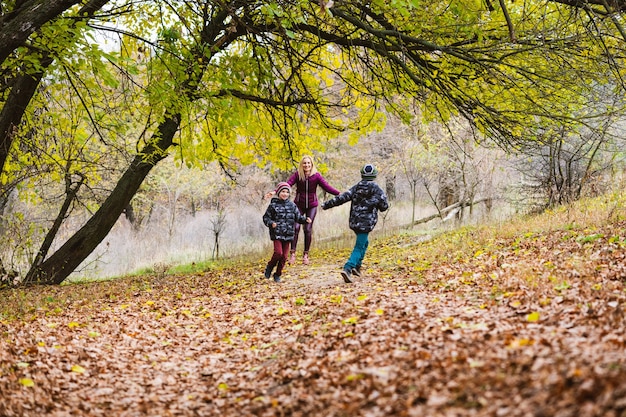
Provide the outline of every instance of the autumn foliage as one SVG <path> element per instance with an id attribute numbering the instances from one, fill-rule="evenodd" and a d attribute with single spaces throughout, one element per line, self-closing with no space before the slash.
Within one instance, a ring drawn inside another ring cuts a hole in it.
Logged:
<path id="1" fill-rule="evenodd" d="M 606 197 L 591 203 L 583 203 L 538 217 L 493 226 L 466 228 L 433 236 L 407 232 L 372 239 L 363 277 L 353 284 L 344 284 L 338 273 L 349 249 L 335 248 L 315 252 L 310 266 L 289 266 L 280 285 L 263 278 L 263 259 L 231 264 L 198 275 L 142 277 L 56 287 L 6 290 L 1 293 L 0 350 L 0 416 L 161 416 L 180 415 L 267 416 L 282 415 L 305 416 L 623 416 L 626 411 L 625 289 L 626 223 L 621 198 Z"/>

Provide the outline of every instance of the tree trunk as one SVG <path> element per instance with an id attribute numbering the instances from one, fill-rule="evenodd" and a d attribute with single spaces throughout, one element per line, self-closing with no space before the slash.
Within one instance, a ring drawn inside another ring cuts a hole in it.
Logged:
<path id="1" fill-rule="evenodd" d="M 73 184 L 71 176 L 68 172 L 66 175 L 66 195 L 65 200 L 52 226 L 48 231 L 30 269 L 24 279 L 27 282 L 31 281 L 34 273 L 35 275 L 37 266 L 45 259 L 60 228 L 70 209 L 72 203 L 75 199 L 78 192 L 84 181 L 84 177 L 82 175 L 79 181 L 75 184 Z"/>
<path id="2" fill-rule="evenodd" d="M 45 24 L 54 19 L 73 6 L 81 2 L 78 0 L 32 0 L 23 2 L 15 9 L 8 11 L 0 16 L 0 63 L 3 63 L 14 50 L 25 43 L 28 38 Z"/>
<path id="3" fill-rule="evenodd" d="M 34 94 L 43 76 L 43 73 L 39 73 L 33 76 L 25 75 L 15 80 L 15 85 L 13 85 L 7 99 L 3 104 L 0 114 L 0 172 L 4 172 L 4 166 L 12 145 L 15 131 L 21 123 L 24 113 Z M 42 65 L 49 65 L 53 60 L 49 60 L 46 62 L 42 62 Z"/>
<path id="4" fill-rule="evenodd" d="M 391 176 L 385 176 L 385 191 L 387 196 L 390 201 L 392 201 L 396 199 L 396 195 L 395 180 L 396 179 L 395 175 Z"/>
<path id="5" fill-rule="evenodd" d="M 180 125 L 180 115 L 169 116 L 160 124 L 151 141 L 138 153 L 109 196 L 95 214 L 89 219 L 85 225 L 72 236 L 51 256 L 36 268 L 27 284 L 60 284 L 89 256 L 108 234 L 133 197 L 152 168 L 161 160 L 167 157 L 167 152 L 172 144 L 173 138 Z"/>
<path id="6" fill-rule="evenodd" d="M 421 224 L 426 223 L 437 218 L 443 219 L 443 215 L 456 209 L 462 209 L 467 206 L 472 206 L 481 203 L 489 204 L 490 207 L 494 199 L 490 198 L 483 198 L 478 200 L 469 202 L 457 202 L 449 206 L 442 209 L 437 213 L 414 221 L 410 224 L 413 226 Z"/>

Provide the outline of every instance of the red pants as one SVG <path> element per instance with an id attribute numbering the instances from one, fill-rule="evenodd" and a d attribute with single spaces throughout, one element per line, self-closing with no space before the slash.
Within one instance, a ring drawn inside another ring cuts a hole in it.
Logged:
<path id="1" fill-rule="evenodd" d="M 290 247 L 292 241 L 273 240 L 274 250 L 273 255 L 269 262 L 267 266 L 270 271 L 276 266 L 275 276 L 281 276 L 283 268 L 286 262 Z"/>

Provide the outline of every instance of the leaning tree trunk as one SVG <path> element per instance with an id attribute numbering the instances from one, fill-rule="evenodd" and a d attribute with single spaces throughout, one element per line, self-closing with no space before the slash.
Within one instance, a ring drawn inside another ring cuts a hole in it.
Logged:
<path id="1" fill-rule="evenodd" d="M 0 114 L 0 172 L 4 172 L 4 167 L 13 143 L 15 136 L 14 131 L 21 123 L 24 114 L 27 107 L 35 93 L 38 86 L 44 74 L 41 72 L 33 76 L 27 75 L 22 76 L 17 79 L 12 87 L 7 99 L 3 104 Z M 48 66 L 52 60 L 41 63 Z"/>
<path id="2" fill-rule="evenodd" d="M 85 179 L 81 174 L 80 180 L 75 184 L 72 183 L 71 175 L 68 173 L 66 176 L 66 195 L 65 200 L 52 226 L 48 231 L 29 271 L 26 275 L 24 279 L 27 282 L 32 280 L 32 276 L 37 273 L 37 269 L 36 269 L 47 255 L 60 228 L 70 209 L 71 204 L 75 199 Z"/>
<path id="3" fill-rule="evenodd" d="M 180 125 L 180 115 L 173 115 L 166 118 L 159 126 L 151 141 L 138 153 L 109 196 L 98 210 L 81 229 L 76 232 L 64 245 L 40 265 L 36 267 L 34 272 L 30 278 L 25 284 L 60 284 L 89 256 L 108 234 L 133 197 L 152 168 L 161 160 L 167 156 L 167 152 L 173 141 L 174 136 Z"/>

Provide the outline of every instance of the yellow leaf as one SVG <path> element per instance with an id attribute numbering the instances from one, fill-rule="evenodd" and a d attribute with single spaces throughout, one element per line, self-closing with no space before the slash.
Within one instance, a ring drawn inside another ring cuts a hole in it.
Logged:
<path id="1" fill-rule="evenodd" d="M 88 334 L 88 336 L 93 338 L 101 336 L 100 335 L 100 333 L 96 331 L 90 331 Z"/>
<path id="2" fill-rule="evenodd" d="M 525 339 L 518 339 L 511 341 L 511 343 L 507 346 L 510 348 L 516 348 L 533 345 L 534 343 L 533 339 L 529 339 L 523 338 Z"/>
<path id="3" fill-rule="evenodd" d="M 73 321 L 68 323 L 68 327 L 71 329 L 73 329 L 80 326 L 80 324 L 76 322 Z"/>
<path id="4" fill-rule="evenodd" d="M 28 378 L 23 378 L 19 379 L 19 381 L 20 384 L 25 387 L 34 387 L 35 385 L 34 381 L 32 379 Z"/>
<path id="5" fill-rule="evenodd" d="M 529 314 L 528 314 L 526 318 L 528 322 L 538 322 L 540 317 L 539 312 L 533 312 Z"/>
<path id="6" fill-rule="evenodd" d="M 82 374 L 86 371 L 85 370 L 82 366 L 78 365 L 74 365 L 71 367 L 71 371 L 75 373 Z"/>
<path id="7" fill-rule="evenodd" d="M 384 314 L 384 310 L 381 308 L 380 308 L 376 310 L 376 314 L 378 315 L 382 315 Z"/>

